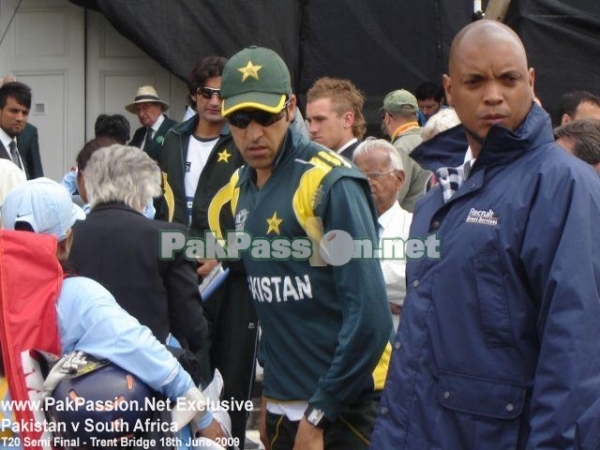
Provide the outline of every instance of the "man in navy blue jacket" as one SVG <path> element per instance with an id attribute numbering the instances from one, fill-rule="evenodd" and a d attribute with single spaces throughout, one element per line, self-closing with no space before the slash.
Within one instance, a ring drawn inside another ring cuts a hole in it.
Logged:
<path id="1" fill-rule="evenodd" d="M 525 50 L 516 33 L 500 23 L 484 20 L 468 25 L 455 37 L 450 50 L 449 74 L 443 77 L 447 98 L 464 124 L 439 135 L 410 154 L 427 168 L 436 170 L 440 184 L 417 203 L 411 230 L 412 239 L 436 233 L 440 242 L 440 258 L 409 261 L 407 268 L 407 295 L 372 442 L 372 449 L 480 449 L 597 448 L 599 440 L 600 394 L 600 293 L 600 230 L 600 182 L 593 171 L 554 145 L 550 117 L 533 101 L 534 71 L 528 68 Z M 449 162 L 451 167 L 441 167 L 440 161 Z M 430 149 L 437 149 L 432 161 Z"/>

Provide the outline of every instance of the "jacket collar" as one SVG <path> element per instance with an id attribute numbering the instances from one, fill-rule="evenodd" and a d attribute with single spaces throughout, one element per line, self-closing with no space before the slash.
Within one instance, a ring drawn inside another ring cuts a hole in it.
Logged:
<path id="1" fill-rule="evenodd" d="M 91 214 L 106 210 L 121 210 L 126 211 L 137 214 L 143 215 L 129 206 L 122 202 L 114 201 L 110 201 L 105 203 L 101 203 L 95 206 L 90 212 Z"/>
<path id="2" fill-rule="evenodd" d="M 506 164 L 539 146 L 553 141 L 553 136 L 550 118 L 547 112 L 533 102 L 533 106 L 523 122 L 515 131 L 511 131 L 501 126 L 495 125 L 491 128 L 484 142 L 480 153 L 473 168 L 474 172 L 478 168 Z M 423 167 L 433 171 L 441 167 L 456 167 L 463 164 L 465 155 L 468 145 L 464 128 L 460 125 L 442 133 L 415 148 L 409 155 Z"/>
<path id="3" fill-rule="evenodd" d="M 186 121 L 172 128 L 171 131 L 179 135 L 192 135 L 198 123 L 199 119 L 198 113 Z M 230 129 L 226 120 L 224 122 L 220 131 L 220 138 L 222 138 L 230 135 Z"/>

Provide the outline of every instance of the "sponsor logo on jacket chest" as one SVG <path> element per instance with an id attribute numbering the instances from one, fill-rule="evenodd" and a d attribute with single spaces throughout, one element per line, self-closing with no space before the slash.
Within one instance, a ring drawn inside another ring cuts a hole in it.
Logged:
<path id="1" fill-rule="evenodd" d="M 497 226 L 498 222 L 498 217 L 495 212 L 491 209 L 486 211 L 482 210 L 478 210 L 474 208 L 471 208 L 467 217 L 466 223 L 471 223 L 492 226 Z"/>

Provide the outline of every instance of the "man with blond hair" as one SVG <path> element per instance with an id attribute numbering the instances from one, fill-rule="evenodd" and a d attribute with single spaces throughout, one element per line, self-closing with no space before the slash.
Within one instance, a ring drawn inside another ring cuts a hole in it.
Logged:
<path id="1" fill-rule="evenodd" d="M 322 77 L 316 81 L 307 93 L 306 119 L 311 139 L 351 160 L 353 152 L 365 134 L 366 124 L 362 111 L 365 100 L 364 96 L 350 80 L 326 77 Z"/>

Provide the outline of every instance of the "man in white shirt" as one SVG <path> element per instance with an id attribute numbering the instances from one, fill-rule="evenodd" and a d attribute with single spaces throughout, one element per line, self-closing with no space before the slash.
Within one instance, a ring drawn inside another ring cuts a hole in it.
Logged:
<path id="1" fill-rule="evenodd" d="M 368 139 L 359 145 L 354 152 L 353 161 L 368 179 L 378 214 L 378 219 L 380 230 L 379 236 L 380 240 L 379 247 L 382 251 L 381 265 L 386 285 L 386 289 L 394 324 L 394 329 L 397 330 L 406 291 L 405 270 L 406 262 L 403 256 L 404 241 L 408 238 L 413 214 L 401 208 L 397 198 L 404 181 L 404 172 L 402 162 L 393 145 L 385 140 Z M 388 250 L 392 248 L 396 249 L 396 258 L 391 259 Z"/>

